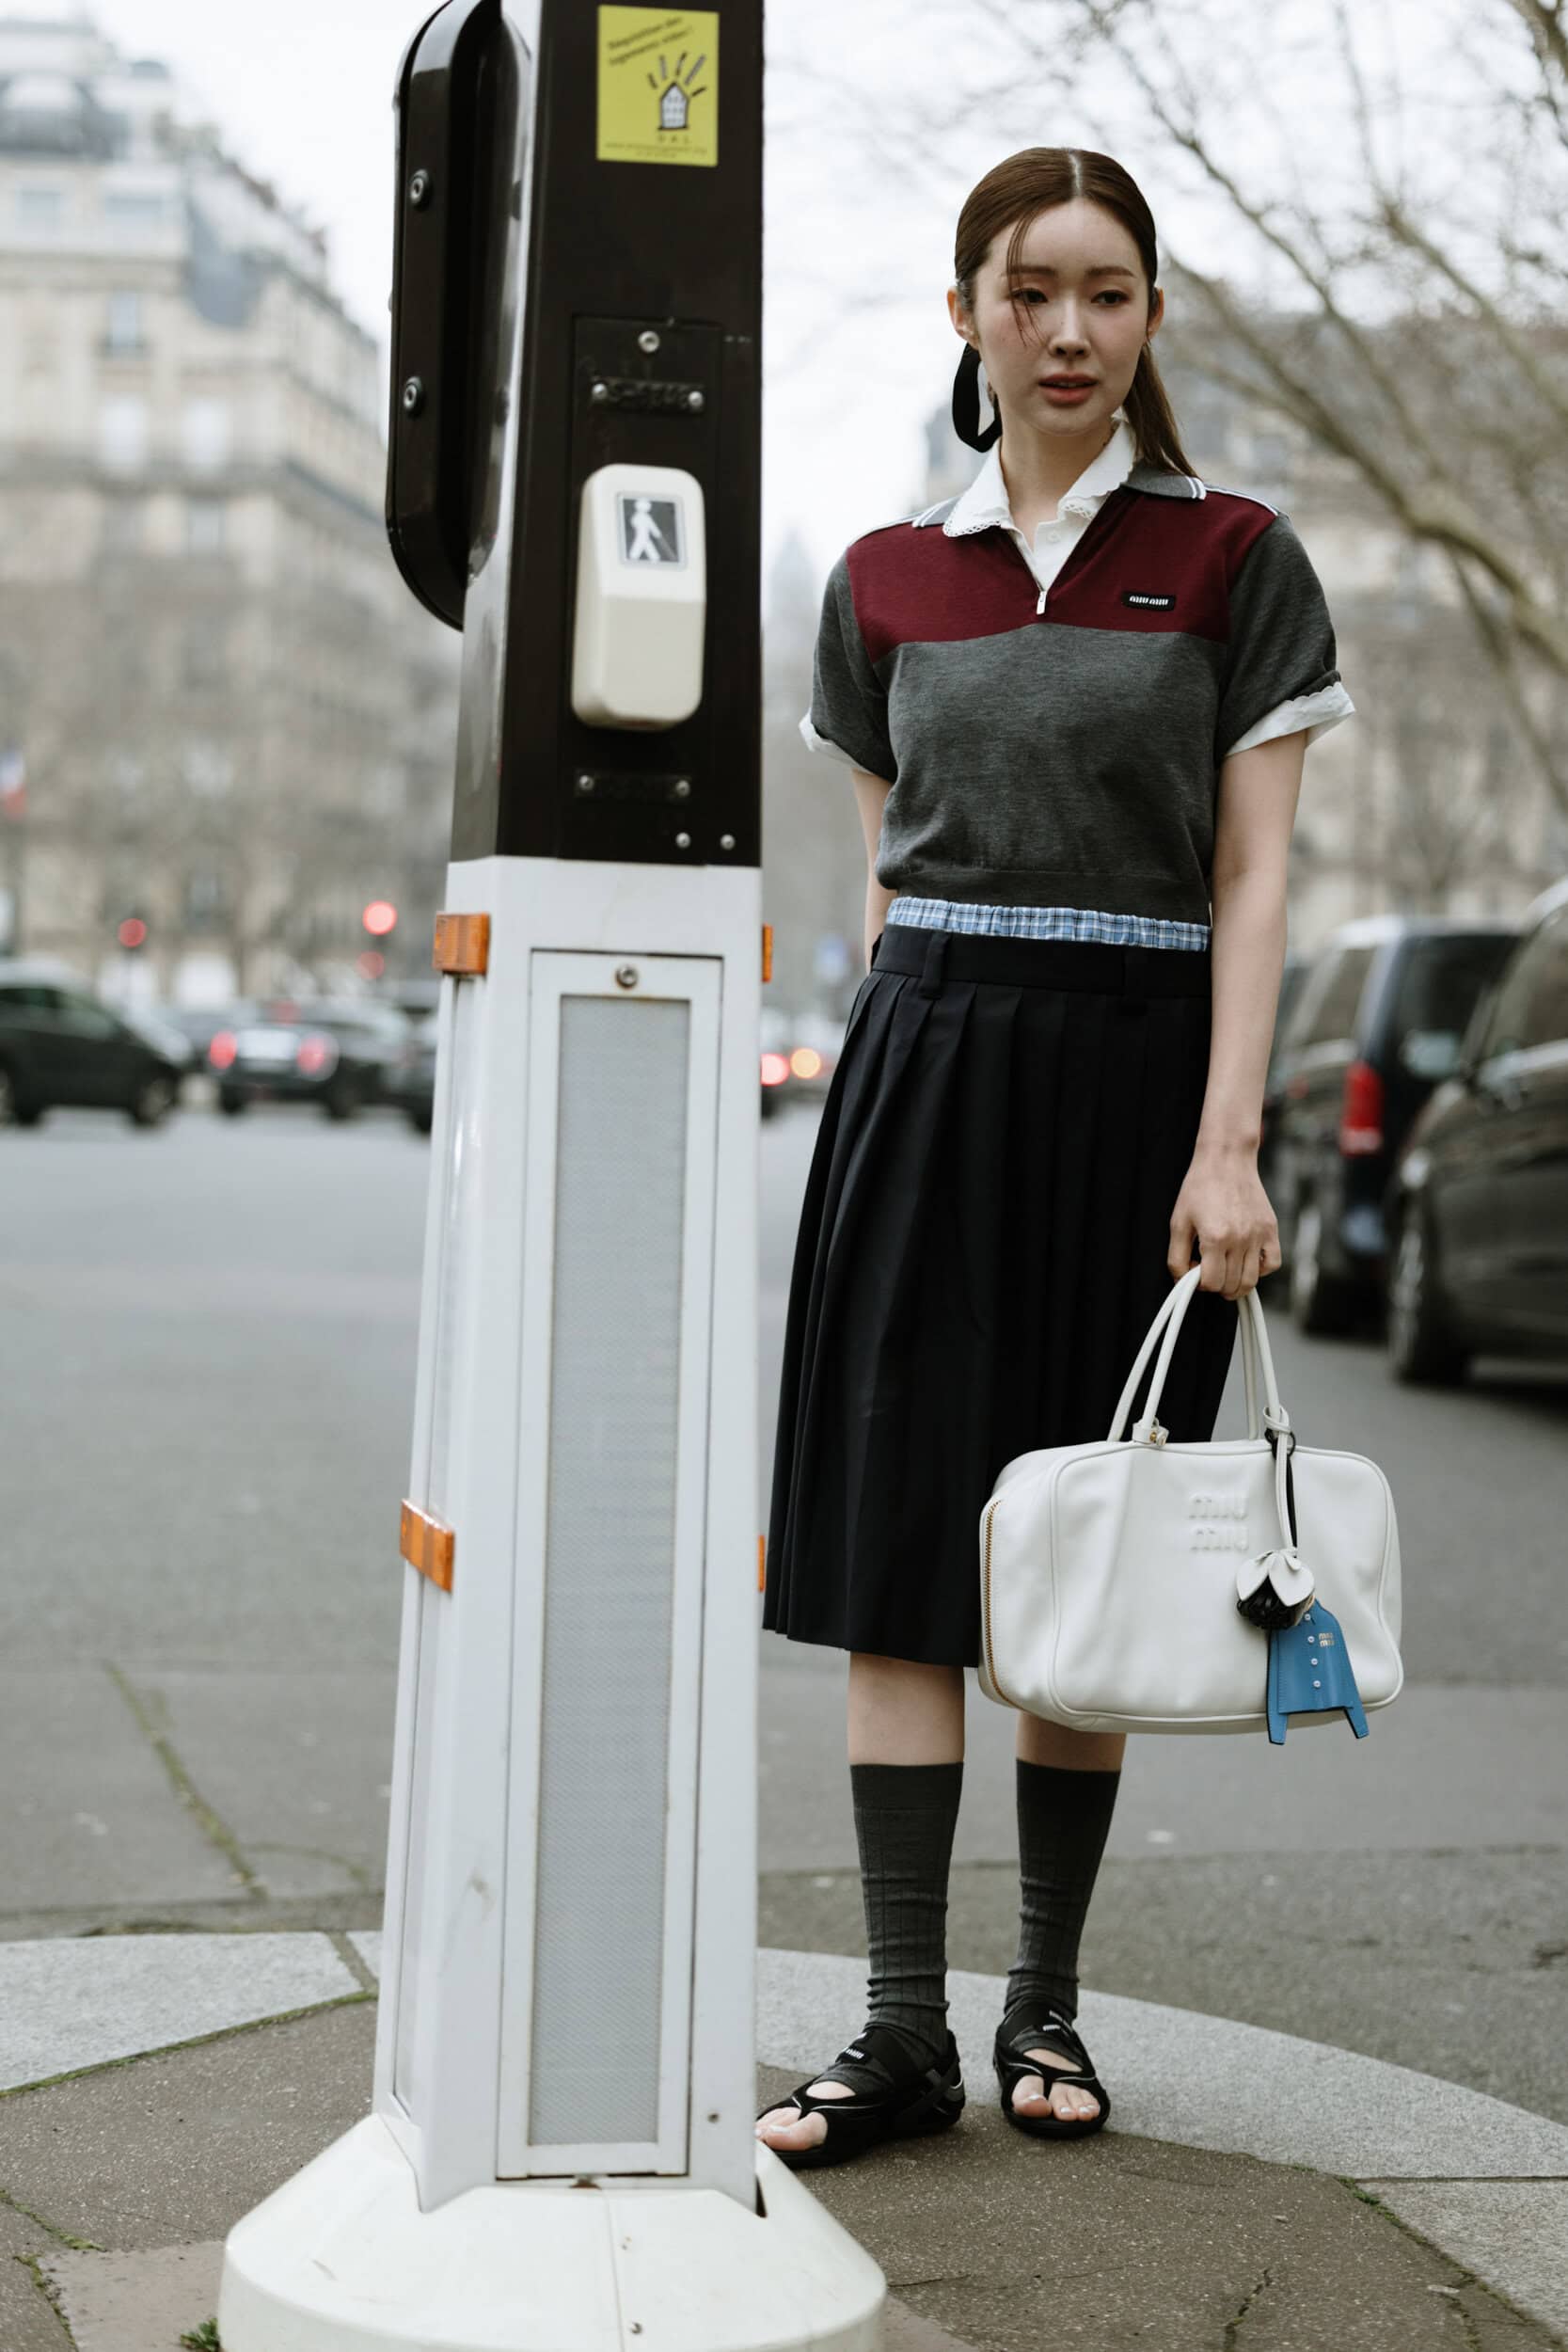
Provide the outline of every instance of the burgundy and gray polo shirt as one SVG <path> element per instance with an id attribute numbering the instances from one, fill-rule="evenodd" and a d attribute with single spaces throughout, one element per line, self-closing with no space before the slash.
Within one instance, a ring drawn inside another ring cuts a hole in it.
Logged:
<path id="1" fill-rule="evenodd" d="M 1218 770 L 1227 751 L 1278 705 L 1318 693 L 1339 681 L 1335 636 L 1320 580 L 1290 519 L 1264 501 L 1139 461 L 1105 497 L 1043 594 L 1016 539 L 995 526 L 955 536 L 939 530 L 956 498 L 852 541 L 827 580 L 815 658 L 809 729 L 857 765 L 890 782 L 875 873 L 885 888 L 945 900 L 1093 910 L 1207 924 Z"/>

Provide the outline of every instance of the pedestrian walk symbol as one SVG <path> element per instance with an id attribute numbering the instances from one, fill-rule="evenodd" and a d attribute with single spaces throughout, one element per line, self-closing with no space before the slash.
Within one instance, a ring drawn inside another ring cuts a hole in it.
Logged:
<path id="1" fill-rule="evenodd" d="M 671 497 L 656 497 L 643 493 L 624 493 L 617 496 L 621 562 L 627 564 L 684 568 L 687 561 L 681 524 L 680 500 Z"/>

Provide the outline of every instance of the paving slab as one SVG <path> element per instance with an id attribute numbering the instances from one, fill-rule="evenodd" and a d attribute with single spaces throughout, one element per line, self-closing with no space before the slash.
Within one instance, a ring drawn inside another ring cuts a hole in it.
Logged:
<path id="1" fill-rule="evenodd" d="M 1086 1991 L 1080 1996 L 1079 2023 L 1116 2103 L 1110 2130 L 1312 2168 L 1349 2178 L 1408 2176 L 1523 2176 L 1568 2178 L 1568 2128 L 1481 2093 L 1382 2061 L 1247 2025 Z M 824 2063 L 864 2019 L 864 1963 L 852 1959 L 766 1949 L 758 1955 L 757 2054 L 760 2061 L 781 2065 Z M 982 2075 L 1003 2006 L 1004 1978 L 949 1971 L 949 2021 L 973 2073 Z"/>
<path id="2" fill-rule="evenodd" d="M 35 2223 L 0 2201 L 0 2344 L 6 2352 L 71 2352 L 66 2328 L 30 2263 L 40 2249 L 55 2250 L 57 2243 Z"/>
<path id="3" fill-rule="evenodd" d="M 142 2253 L 65 2252 L 40 2258 L 39 2267 L 49 2280 L 76 2352 L 178 2352 L 181 2337 L 215 2317 L 223 2254 L 222 2239 L 191 2246 L 174 2246 Z"/>
<path id="4" fill-rule="evenodd" d="M 379 1892 L 385 1877 L 396 1687 L 395 1669 L 378 1664 L 359 1669 L 133 1669 L 127 1677 L 158 1720 L 192 1781 L 239 1845 L 264 1895 L 273 1899 Z"/>
<path id="5" fill-rule="evenodd" d="M 158 1935 L 34 1941 L 0 1946 L 0 2092 L 342 1997 L 361 1990 L 357 1979 L 325 1934 Z"/>
<path id="6" fill-rule="evenodd" d="M 237 2219 L 371 2110 L 376 2004 L 365 1999 L 166 2052 L 0 2098 L 0 2187 L 51 2224 L 56 2240 L 40 2250 L 61 2252 L 61 2235 L 100 2250 L 128 2252 L 222 2239 Z"/>
<path id="7" fill-rule="evenodd" d="M 231 1899 L 238 1884 L 230 1860 L 215 1849 L 186 1807 L 112 1677 L 102 1665 L 78 1668 L 35 1667 L 0 1671 L 0 1719 L 5 1724 L 8 1763 L 7 1803 L 0 1810 L 0 1883 L 6 1911 Z"/>
<path id="8" fill-rule="evenodd" d="M 1414 2229 L 1436 2242 L 1544 2326 L 1568 2338 L 1568 2181 L 1511 2183 L 1456 2180 L 1445 2182 L 1370 2181 L 1363 2185 Z"/>

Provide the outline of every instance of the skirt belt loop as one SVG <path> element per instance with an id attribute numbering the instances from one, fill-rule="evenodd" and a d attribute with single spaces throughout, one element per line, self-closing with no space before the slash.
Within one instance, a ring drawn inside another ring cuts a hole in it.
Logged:
<path id="1" fill-rule="evenodd" d="M 930 932 L 927 938 L 920 977 L 917 985 L 917 993 L 934 998 L 940 992 L 944 975 L 946 950 L 950 934 L 944 930 L 937 930 Z"/>

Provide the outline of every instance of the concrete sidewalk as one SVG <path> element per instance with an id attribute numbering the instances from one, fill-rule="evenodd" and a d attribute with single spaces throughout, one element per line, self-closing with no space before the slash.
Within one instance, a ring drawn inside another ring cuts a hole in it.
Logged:
<path id="1" fill-rule="evenodd" d="M 968 2061 L 969 2108 L 956 2132 L 800 2178 L 879 2261 L 891 2287 L 886 2352 L 1036 2352 L 1048 2342 L 1101 2352 L 1528 2352 L 1568 2341 L 1568 2128 L 1449 2082 L 1291 2037 L 1134 2000 L 1085 1993 L 1079 2018 L 1116 2103 L 1107 2130 L 1081 2143 L 1035 2142 L 1006 2128 L 988 2062 L 1001 1979 L 955 1972 L 950 1980 L 954 2026 Z M 0 1945 L 0 2352 L 171 2352 L 215 2313 L 223 2237 L 237 2219 L 366 2112 L 371 2093 L 377 1935 L 305 1933 L 103 1937 Z M 832 1956 L 768 1951 L 760 1957 L 758 2104 L 806 2075 L 862 2021 L 863 1963 Z"/>

